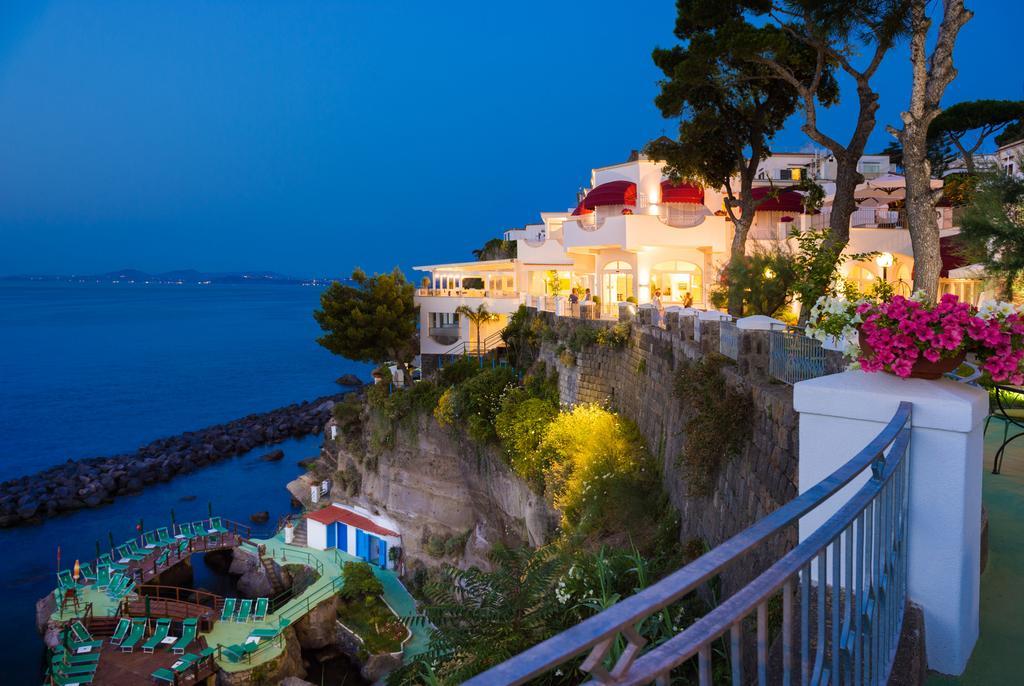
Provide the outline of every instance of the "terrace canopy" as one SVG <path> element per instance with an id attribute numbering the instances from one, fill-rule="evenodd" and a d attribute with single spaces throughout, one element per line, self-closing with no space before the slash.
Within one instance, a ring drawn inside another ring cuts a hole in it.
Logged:
<path id="1" fill-rule="evenodd" d="M 624 180 L 617 180 L 598 185 L 591 190 L 578 205 L 572 214 L 576 216 L 594 211 L 598 206 L 615 206 L 620 205 L 635 206 L 637 190 L 635 183 Z"/>

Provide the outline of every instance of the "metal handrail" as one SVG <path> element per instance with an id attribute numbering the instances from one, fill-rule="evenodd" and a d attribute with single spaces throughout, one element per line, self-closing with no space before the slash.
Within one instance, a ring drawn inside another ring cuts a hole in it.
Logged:
<path id="1" fill-rule="evenodd" d="M 777 589 L 775 576 L 804 556 L 822 537 L 832 533 L 838 517 L 847 515 L 850 507 L 865 497 L 863 489 L 821 528 L 752 583 L 723 604 L 726 610 L 717 610 L 641 658 L 640 651 L 645 641 L 635 629 L 637 623 L 678 601 L 772 536 L 792 525 L 805 515 L 821 505 L 869 467 L 873 468 L 891 444 L 894 461 L 906 462 L 896 450 L 905 451 L 912 404 L 901 402 L 894 416 L 880 432 L 851 459 L 813 487 L 701 557 L 632 596 L 628 597 L 590 618 L 467 681 L 466 685 L 521 684 L 589 650 L 589 655 L 581 667 L 592 674 L 599 683 L 645 683 L 666 674 L 667 670 L 693 656 L 679 657 L 681 648 L 699 644 L 701 683 L 710 683 L 710 643 L 702 640 L 723 625 L 723 617 L 728 614 L 725 630 L 733 627 L 734 652 L 738 651 L 740 624 L 746 617 L 730 611 L 748 607 L 751 593 L 766 594 L 756 589 Z M 621 633 L 629 644 L 613 671 L 604 670 L 603 662 L 615 639 Z M 759 659 L 767 648 L 763 633 L 767 612 L 763 602 L 758 608 Z M 885 474 L 894 470 L 887 462 L 882 481 L 888 483 Z M 806 593 L 810 587 L 809 574 L 802 589 Z M 825 584 L 819 582 L 819 593 L 823 593 Z M 809 604 L 804 603 L 801 609 L 807 613 Z M 734 663 L 734 684 L 738 682 Z"/>

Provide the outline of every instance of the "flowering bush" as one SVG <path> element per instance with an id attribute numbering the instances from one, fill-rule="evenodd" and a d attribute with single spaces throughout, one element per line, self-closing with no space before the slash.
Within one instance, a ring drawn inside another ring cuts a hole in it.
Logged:
<path id="1" fill-rule="evenodd" d="M 988 302 L 976 309 L 951 294 L 943 295 L 937 304 L 926 303 L 919 293 L 907 298 L 898 295 L 886 302 L 861 301 L 854 303 L 823 298 L 813 307 L 808 330 L 816 337 L 831 335 L 853 342 L 858 331 L 870 352 L 851 349 L 862 369 L 869 372 L 888 371 L 902 377 L 910 376 L 915 362 L 921 358 L 933 362 L 972 353 L 981 367 L 996 382 L 1024 383 L 1021 365 L 1024 354 L 1024 309 L 1009 303 Z"/>

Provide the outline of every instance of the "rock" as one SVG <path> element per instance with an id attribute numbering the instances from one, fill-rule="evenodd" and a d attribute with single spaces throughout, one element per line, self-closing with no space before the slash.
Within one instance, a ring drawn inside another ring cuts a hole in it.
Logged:
<path id="1" fill-rule="evenodd" d="M 266 523 L 269 519 L 269 511 L 260 511 L 250 515 L 250 520 L 255 523 Z"/>
<path id="2" fill-rule="evenodd" d="M 36 627 L 40 635 L 45 635 L 47 631 L 49 620 L 56 608 L 56 600 L 53 594 L 51 592 L 36 602 Z"/>
<path id="3" fill-rule="evenodd" d="M 23 519 L 30 519 L 35 516 L 38 509 L 38 503 L 34 501 L 30 500 L 23 504 L 19 504 L 18 508 L 16 512 L 19 517 Z"/>
<path id="4" fill-rule="evenodd" d="M 268 462 L 279 461 L 284 458 L 284 451 L 279 449 L 265 454 L 261 458 L 262 461 Z"/>
<path id="5" fill-rule="evenodd" d="M 343 386 L 350 387 L 360 386 L 364 384 L 355 374 L 346 374 L 336 379 L 336 383 Z"/>

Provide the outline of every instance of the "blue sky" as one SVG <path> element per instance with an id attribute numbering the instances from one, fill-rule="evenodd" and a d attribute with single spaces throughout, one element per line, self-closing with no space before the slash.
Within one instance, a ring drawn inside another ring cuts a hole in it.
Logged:
<path id="1" fill-rule="evenodd" d="M 534 221 L 539 211 L 568 208 L 592 166 L 615 163 L 655 136 L 675 131 L 652 104 L 658 75 L 649 58 L 652 47 L 672 44 L 673 1 L 641 2 L 359 2 L 134 0 L 18 2 L 0 6 L 0 273 L 82 273 L 132 267 L 155 271 L 177 268 L 216 270 L 270 269 L 300 275 L 347 273 L 356 264 L 370 270 L 468 258 L 471 249 L 507 228 Z M 984 97 L 1024 99 L 1019 26 L 1024 26 L 1024 3 L 971 0 L 977 17 L 965 28 L 955 57 L 961 75 L 947 93 L 947 102 Z M 881 123 L 894 122 L 907 97 L 909 68 L 902 50 L 892 54 L 875 82 L 882 94 Z M 842 105 L 821 118 L 826 131 L 845 136 L 853 113 Z M 806 144 L 796 119 L 775 146 L 796 150 Z M 868 151 L 883 147 L 889 139 L 880 125 Z"/>

